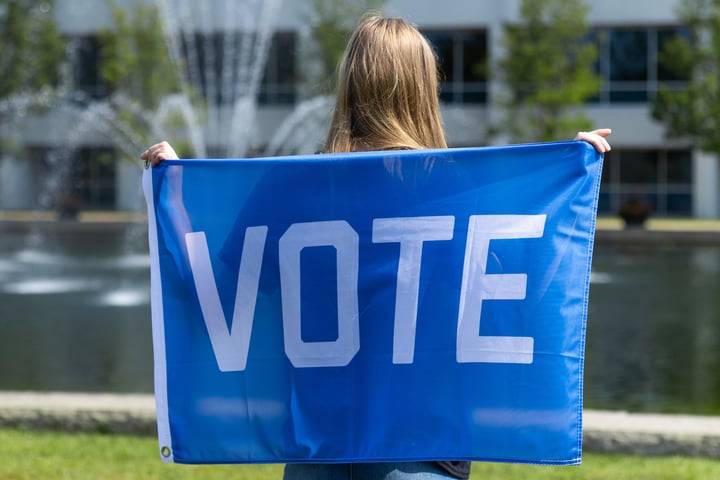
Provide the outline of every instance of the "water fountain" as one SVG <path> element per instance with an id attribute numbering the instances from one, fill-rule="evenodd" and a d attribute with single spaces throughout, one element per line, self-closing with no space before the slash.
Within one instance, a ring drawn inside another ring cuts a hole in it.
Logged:
<path id="1" fill-rule="evenodd" d="M 148 259 L 143 241 L 144 225 L 137 224 L 116 235 L 73 235 L 55 238 L 41 226 L 34 226 L 29 235 L 0 234 L 0 328 L 5 333 L 0 341 L 0 363 L 26 365 L 0 375 L 0 388 L 147 390 L 151 384 L 151 361 L 148 300 Z M 167 127 L 169 117 L 182 117 L 182 134 L 195 157 L 243 157 L 248 153 L 257 118 L 257 95 L 282 0 L 214 0 L 206 2 L 183 0 L 157 0 L 168 50 L 181 83 L 180 92 L 163 98 L 153 111 L 121 93 L 99 100 L 72 89 L 70 72 L 66 70 L 61 87 L 32 95 L 24 94 L 0 102 L 0 115 L 22 121 L 33 108 L 39 106 L 59 112 L 71 127 L 61 143 L 46 159 L 51 174 L 40 185 L 38 220 L 57 207 L 57 199 L 68 186 L 72 156 L 90 135 L 99 135 L 121 155 L 134 159 L 146 146 L 143 139 L 120 116 L 129 113 L 147 129 L 153 139 L 177 138 L 177 129 Z M 307 153 L 317 149 L 330 116 L 332 98 L 319 97 L 301 101 L 278 129 L 267 148 L 266 154 Z M 137 211 L 143 207 L 138 180 Z M 139 180 L 141 163 L 135 162 Z M 108 351 L 97 350 L 103 344 Z"/>
<path id="2" fill-rule="evenodd" d="M 66 71 L 65 80 L 60 88 L 37 95 L 20 95 L 0 102 L 0 115 L 21 118 L 32 106 L 41 105 L 62 112 L 72 126 L 61 146 L 49 154 L 50 174 L 40 189 L 39 208 L 45 211 L 53 209 L 68 181 L 71 156 L 90 134 L 100 135 L 123 156 L 133 158 L 146 147 L 146 141 L 118 117 L 130 113 L 138 124 L 142 124 L 152 139 L 178 138 L 178 128 L 168 128 L 168 119 L 180 117 L 182 121 L 181 136 L 189 146 L 192 157 L 246 157 L 257 121 L 257 96 L 282 0 L 215 0 L 207 2 L 193 2 L 186 0 L 156 0 L 161 19 L 168 52 L 180 81 L 180 92 L 162 98 L 157 108 L 151 110 L 120 92 L 98 101 L 71 88 L 72 73 Z M 266 150 L 267 154 L 304 153 L 314 151 L 321 141 L 324 128 L 327 124 L 332 104 L 327 97 L 317 97 L 299 103 L 293 113 L 280 125 Z M 142 202 L 137 202 L 136 209 L 142 209 Z"/>

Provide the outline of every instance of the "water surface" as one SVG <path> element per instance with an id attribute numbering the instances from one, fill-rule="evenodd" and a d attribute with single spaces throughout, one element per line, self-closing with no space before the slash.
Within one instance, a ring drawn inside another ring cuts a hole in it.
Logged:
<path id="1" fill-rule="evenodd" d="M 76 235 L 55 238 L 48 236 L 31 248 L 27 235 L 1 233 L 0 238 L 0 390 L 36 390 L 152 392 L 152 350 L 149 311 L 149 260 L 142 244 L 128 249 L 126 237 Z M 587 407 L 599 408 L 720 414 L 720 246 L 622 246 L 597 244 L 593 267 L 586 356 L 585 397 Z"/>

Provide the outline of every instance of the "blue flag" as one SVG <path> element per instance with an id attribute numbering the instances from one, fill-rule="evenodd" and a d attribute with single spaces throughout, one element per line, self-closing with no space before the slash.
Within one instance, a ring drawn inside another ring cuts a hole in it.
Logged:
<path id="1" fill-rule="evenodd" d="M 180 463 L 347 462 L 439 460 L 478 460 L 562 464 L 580 463 L 582 447 L 582 384 L 589 278 L 602 159 L 586 142 L 562 142 L 504 147 L 382 152 L 231 160 L 172 160 L 144 172 L 143 184 L 148 206 L 156 392 L 160 449 L 163 459 Z"/>

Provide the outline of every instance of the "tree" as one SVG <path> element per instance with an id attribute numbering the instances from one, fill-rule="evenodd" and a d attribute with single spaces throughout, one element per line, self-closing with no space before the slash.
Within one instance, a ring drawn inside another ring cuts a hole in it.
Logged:
<path id="1" fill-rule="evenodd" d="M 523 0 L 520 9 L 520 23 L 505 27 L 503 42 L 506 54 L 498 63 L 499 74 L 507 88 L 507 96 L 500 101 L 506 114 L 497 129 L 509 135 L 513 141 L 546 141 L 569 137 L 579 130 L 591 129 L 591 121 L 584 115 L 573 111 L 599 92 L 600 78 L 593 70 L 597 55 L 597 47 L 588 41 L 587 6 L 582 0 Z"/>
<path id="2" fill-rule="evenodd" d="M 122 93 L 138 102 L 147 110 L 154 110 L 164 96 L 179 91 L 180 85 L 177 71 L 169 54 L 163 32 L 163 27 L 157 7 L 151 4 L 136 4 L 133 10 L 129 12 L 110 2 L 112 12 L 113 24 L 110 28 L 100 32 L 99 39 L 101 51 L 100 75 L 111 93 Z"/>
<path id="3" fill-rule="evenodd" d="M 680 16 L 689 31 L 687 36 L 677 35 L 667 42 L 660 56 L 660 64 L 680 79 L 686 79 L 687 82 L 682 89 L 674 88 L 669 84 L 662 85 L 653 104 L 653 116 L 665 124 L 667 133 L 670 137 L 683 137 L 693 139 L 699 148 L 709 153 L 720 155 L 720 136 L 717 131 L 720 127 L 720 0 L 683 0 L 679 10 Z"/>
<path id="4" fill-rule="evenodd" d="M 312 0 L 314 15 L 310 22 L 312 36 L 317 46 L 321 65 L 320 75 L 326 92 L 334 90 L 335 86 L 335 74 L 337 65 L 340 60 L 350 33 L 361 16 L 367 12 L 380 9 L 386 0 L 362 0 L 358 1 L 346 0 Z"/>
<path id="5" fill-rule="evenodd" d="M 29 0 L 0 0 L 0 73 L 0 102 L 22 94 L 32 95 L 49 88 L 57 87 L 60 83 L 62 66 L 66 58 L 66 43 L 57 28 L 53 18 L 53 3 L 49 1 Z M 11 143 L 0 137 L 0 152 L 9 148 Z M 0 125 L 8 120 L 5 116 L 0 112 Z"/>
<path id="6" fill-rule="evenodd" d="M 137 111 L 152 112 L 157 109 L 162 99 L 168 95 L 179 92 L 181 88 L 179 74 L 168 51 L 158 8 L 153 4 L 136 3 L 131 10 L 124 9 L 109 0 L 113 22 L 111 26 L 99 33 L 100 57 L 100 76 L 112 98 L 121 95 L 122 101 L 116 105 L 118 120 L 140 140 L 139 145 L 147 144 L 151 141 L 150 134 L 151 126 L 147 124 L 147 120 L 137 116 Z M 187 152 L 188 145 L 183 142 L 176 142 L 176 146 L 183 154 Z M 168 123 L 183 123 L 176 118 L 169 118 Z M 129 108 L 128 101 L 137 105 L 134 110 Z M 135 161 L 134 157 L 128 159 Z"/>
<path id="7" fill-rule="evenodd" d="M 55 24 L 52 13 L 53 3 L 49 1 L 31 0 L 0 0 L 0 72 L 0 100 L 21 93 L 32 93 L 47 87 L 56 87 L 60 81 L 62 63 L 65 59 L 66 45 Z"/>

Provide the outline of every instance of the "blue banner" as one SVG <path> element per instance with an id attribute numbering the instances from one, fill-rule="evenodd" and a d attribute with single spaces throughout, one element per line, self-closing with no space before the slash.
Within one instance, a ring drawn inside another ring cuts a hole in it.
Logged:
<path id="1" fill-rule="evenodd" d="M 151 260 L 153 336 L 160 453 L 165 460 L 182 463 L 345 462 L 438 460 L 477 460 L 564 464 L 580 463 L 582 447 L 582 383 L 589 280 L 602 157 L 584 142 L 563 142 L 503 147 L 381 152 L 231 160 L 173 160 L 146 171 L 143 180 L 148 207 Z"/>

